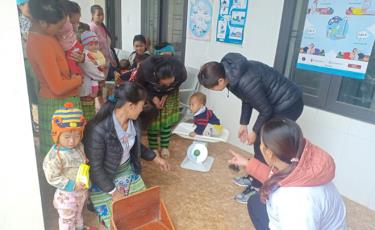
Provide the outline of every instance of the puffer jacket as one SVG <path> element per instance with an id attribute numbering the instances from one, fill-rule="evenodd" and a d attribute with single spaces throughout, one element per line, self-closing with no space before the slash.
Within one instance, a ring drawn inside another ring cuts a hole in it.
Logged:
<path id="1" fill-rule="evenodd" d="M 136 80 L 136 81 L 142 85 L 146 88 L 148 92 L 148 96 L 151 98 L 155 96 L 159 97 L 170 94 L 179 88 L 182 83 L 187 79 L 187 72 L 185 67 L 183 63 L 179 61 L 176 57 L 172 56 L 163 56 L 155 55 L 149 57 L 141 63 Z M 161 66 L 166 64 L 170 64 L 173 68 L 172 73 L 176 80 L 168 87 L 164 87 L 159 84 L 159 80 L 155 73 L 157 69 Z"/>
<path id="2" fill-rule="evenodd" d="M 225 76 L 229 82 L 227 88 L 242 101 L 242 106 L 240 122 L 241 125 L 248 125 L 251 117 L 252 109 L 256 109 L 259 113 L 258 117 L 253 128 L 256 133 L 258 133 L 263 124 L 277 114 L 289 109 L 298 100 L 302 98 L 302 92 L 297 85 L 272 68 L 260 62 L 247 60 L 244 56 L 238 53 L 229 53 L 225 55 L 221 61 L 225 70 Z"/>
<path id="3" fill-rule="evenodd" d="M 90 179 L 95 184 L 104 192 L 110 192 L 116 187 L 113 181 L 117 170 L 120 165 L 121 157 L 122 159 L 123 149 L 118 137 L 114 125 L 112 114 L 97 124 L 89 124 L 85 130 L 83 141 L 85 152 L 89 160 L 90 168 Z M 133 147 L 130 152 L 130 160 L 136 174 L 141 174 L 141 169 L 140 158 L 150 161 L 156 157 L 155 153 L 151 150 L 147 149 L 141 142 L 140 138 L 141 136 L 139 126 L 140 128 L 139 122 L 134 121 L 134 125 L 137 131 L 137 136 Z"/>

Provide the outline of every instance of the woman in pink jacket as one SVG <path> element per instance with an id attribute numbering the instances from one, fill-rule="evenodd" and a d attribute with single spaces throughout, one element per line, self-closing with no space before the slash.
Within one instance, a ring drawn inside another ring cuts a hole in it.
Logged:
<path id="1" fill-rule="evenodd" d="M 346 229 L 345 219 L 346 213 L 345 207 L 341 197 L 332 181 L 335 175 L 335 164 L 332 157 L 319 147 L 314 145 L 304 138 L 300 127 L 292 120 L 280 118 L 274 118 L 264 124 L 261 130 L 261 143 L 260 148 L 267 165 L 262 163 L 254 158 L 247 159 L 232 151 L 233 158 L 228 162 L 245 167 L 247 173 L 262 182 L 263 184 L 259 191 L 248 200 L 248 209 L 250 217 L 257 230 L 269 229 L 306 230 L 337 230 Z"/>

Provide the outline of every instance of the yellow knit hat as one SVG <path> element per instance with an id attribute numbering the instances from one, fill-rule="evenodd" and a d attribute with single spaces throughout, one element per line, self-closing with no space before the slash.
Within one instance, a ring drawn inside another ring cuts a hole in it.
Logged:
<path id="1" fill-rule="evenodd" d="M 52 123 L 51 134 L 53 141 L 57 144 L 61 133 L 75 130 L 81 132 L 81 136 L 82 138 L 84 128 L 86 121 L 81 110 L 77 108 L 74 108 L 73 103 L 69 102 L 66 102 L 63 107 L 55 111 L 52 117 Z"/>

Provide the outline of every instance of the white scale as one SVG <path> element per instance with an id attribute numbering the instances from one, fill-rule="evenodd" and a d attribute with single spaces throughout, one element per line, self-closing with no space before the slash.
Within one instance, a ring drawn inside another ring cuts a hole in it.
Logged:
<path id="1" fill-rule="evenodd" d="M 188 147 L 186 156 L 180 166 L 183 168 L 196 171 L 205 172 L 209 172 L 212 166 L 214 161 L 214 157 L 208 155 L 207 143 L 224 142 L 228 141 L 229 133 L 227 129 L 223 128 L 222 134 L 218 137 L 214 137 L 198 135 L 194 137 L 189 136 L 189 132 L 190 133 L 194 131 L 195 127 L 192 123 L 181 122 L 177 126 L 172 133 L 176 134 L 184 138 L 194 140 L 192 144 Z"/>

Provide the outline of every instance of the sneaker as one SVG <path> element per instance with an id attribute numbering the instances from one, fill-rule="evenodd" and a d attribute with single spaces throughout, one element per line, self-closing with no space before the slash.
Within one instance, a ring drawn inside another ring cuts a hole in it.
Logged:
<path id="1" fill-rule="evenodd" d="M 235 195 L 234 198 L 234 200 L 238 202 L 243 204 L 247 204 L 248 199 L 254 194 L 256 193 L 256 191 L 252 186 L 248 186 L 244 191 L 240 193 Z"/>
<path id="2" fill-rule="evenodd" d="M 238 176 L 233 179 L 233 183 L 239 186 L 243 187 L 247 187 L 252 185 L 252 181 L 253 179 L 251 177 L 247 176 Z"/>
<path id="3" fill-rule="evenodd" d="M 165 158 L 169 158 L 170 154 L 169 150 L 166 148 L 162 148 L 161 153 L 161 157 L 167 159 Z"/>

